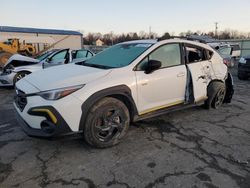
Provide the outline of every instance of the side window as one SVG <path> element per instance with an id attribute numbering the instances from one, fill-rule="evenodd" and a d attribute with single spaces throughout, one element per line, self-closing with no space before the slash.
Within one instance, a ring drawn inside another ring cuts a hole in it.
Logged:
<path id="1" fill-rule="evenodd" d="M 206 53 L 205 49 L 199 47 L 193 46 L 185 46 L 186 53 L 187 57 L 188 63 L 191 63 L 203 61 L 207 60 L 206 54 L 205 51 Z"/>
<path id="2" fill-rule="evenodd" d="M 77 50 L 73 56 L 72 54 L 73 58 L 73 59 L 84 58 L 89 58 L 93 56 L 93 55 L 90 51 L 86 50 L 78 50 L 78 52 Z"/>
<path id="3" fill-rule="evenodd" d="M 63 50 L 65 51 L 62 51 L 54 55 L 51 59 L 51 61 L 57 60 L 61 60 L 65 59 L 67 54 L 67 50 Z"/>
<path id="4" fill-rule="evenodd" d="M 149 60 L 156 60 L 161 61 L 162 65 L 162 68 L 167 67 L 178 65 L 182 64 L 181 63 L 180 47 L 179 44 L 168 44 L 159 48 L 149 55 Z"/>
<path id="5" fill-rule="evenodd" d="M 89 51 L 88 50 L 87 56 L 88 58 L 93 57 L 93 54 Z"/>
<path id="6" fill-rule="evenodd" d="M 84 58 L 88 56 L 87 55 L 88 51 L 84 50 L 78 50 L 76 53 L 76 59 L 80 58 Z"/>
<path id="7" fill-rule="evenodd" d="M 137 68 L 139 70 L 144 70 L 144 68 L 149 60 L 156 60 L 161 62 L 162 64 L 161 68 L 164 68 L 179 65 L 181 64 L 181 55 L 180 48 L 179 44 L 168 44 L 160 47 L 154 51 L 148 56 L 142 60 L 142 61 Z"/>

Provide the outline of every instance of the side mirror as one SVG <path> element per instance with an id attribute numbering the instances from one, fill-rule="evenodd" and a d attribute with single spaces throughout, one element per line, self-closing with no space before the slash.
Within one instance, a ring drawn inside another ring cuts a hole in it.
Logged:
<path id="1" fill-rule="evenodd" d="M 149 60 L 145 68 L 145 74 L 149 74 L 160 68 L 162 65 L 163 64 L 159 61 L 155 60 Z"/>
<path id="2" fill-rule="evenodd" d="M 50 62 L 50 58 L 48 58 L 44 61 L 48 63 Z"/>

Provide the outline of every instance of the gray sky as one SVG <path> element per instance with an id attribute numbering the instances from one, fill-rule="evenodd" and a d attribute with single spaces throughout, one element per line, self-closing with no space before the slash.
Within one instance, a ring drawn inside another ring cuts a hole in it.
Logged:
<path id="1" fill-rule="evenodd" d="M 111 31 L 118 33 L 148 31 L 151 25 L 152 31 L 161 34 L 165 32 L 174 32 L 178 35 L 180 32 L 190 30 L 195 31 L 199 30 L 205 32 L 214 30 L 214 22 L 219 22 L 219 30 L 223 30 L 228 28 L 245 32 L 250 32 L 250 26 L 249 22 L 250 18 L 250 0 L 104 0 L 17 0 L 0 0 L 0 25 L 27 27 L 48 28 L 82 30 L 85 32 L 96 32 L 107 33 Z"/>

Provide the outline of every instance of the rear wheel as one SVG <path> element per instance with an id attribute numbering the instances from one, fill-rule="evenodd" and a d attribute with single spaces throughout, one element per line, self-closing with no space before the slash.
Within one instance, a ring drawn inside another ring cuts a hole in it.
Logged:
<path id="1" fill-rule="evenodd" d="M 216 109 L 218 109 L 224 102 L 225 97 L 226 93 L 226 88 L 224 83 L 220 82 L 212 82 L 208 87 L 207 92 L 208 98 L 205 103 L 205 105 L 208 109 L 212 107 Z"/>
<path id="2" fill-rule="evenodd" d="M 129 127 L 130 119 L 129 112 L 125 104 L 119 100 L 114 98 L 104 98 L 95 104 L 91 109 L 87 117 L 84 128 L 84 137 L 87 142 L 91 145 L 100 148 L 110 147 L 118 144 L 125 135 Z"/>
<path id="3" fill-rule="evenodd" d="M 23 72 L 18 72 L 15 76 L 13 82 L 14 86 L 16 83 L 16 82 L 20 80 L 29 74 L 31 73 L 27 71 L 21 71 Z"/>

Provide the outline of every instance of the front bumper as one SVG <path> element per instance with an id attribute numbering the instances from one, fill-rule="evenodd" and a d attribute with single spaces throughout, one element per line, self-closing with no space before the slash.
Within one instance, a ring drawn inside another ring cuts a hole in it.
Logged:
<path id="1" fill-rule="evenodd" d="M 13 80 L 15 76 L 16 73 L 12 72 L 13 73 L 7 74 L 0 73 L 0 86 L 13 86 Z"/>
<path id="2" fill-rule="evenodd" d="M 34 116 L 45 117 L 43 118 L 45 119 L 40 122 L 40 128 L 32 128 L 21 116 L 21 112 L 16 103 L 14 103 L 15 109 L 16 109 L 17 119 L 25 133 L 30 136 L 41 137 L 52 137 L 62 135 L 64 135 L 72 132 L 72 131 L 65 121 L 57 111 L 51 106 L 43 106 L 39 107 L 31 108 L 28 112 L 29 115 Z M 45 111 L 37 110 L 38 109 L 46 109 L 52 114 L 50 114 Z M 55 119 L 52 118 L 54 117 Z"/>

